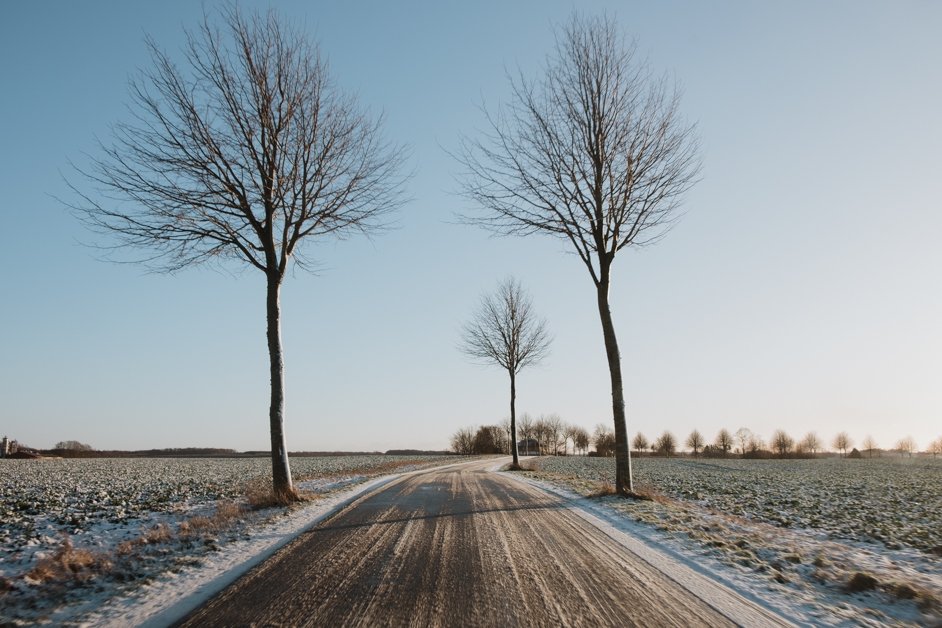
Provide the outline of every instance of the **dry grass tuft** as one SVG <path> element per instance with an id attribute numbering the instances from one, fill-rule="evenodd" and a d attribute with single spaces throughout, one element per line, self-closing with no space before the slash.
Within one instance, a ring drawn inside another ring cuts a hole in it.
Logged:
<path id="1" fill-rule="evenodd" d="M 879 583 L 877 578 L 869 574 L 862 572 L 855 572 L 848 581 L 845 587 L 845 590 L 850 593 L 855 593 L 875 589 Z"/>
<path id="2" fill-rule="evenodd" d="M 218 528 L 216 521 L 210 517 L 202 516 L 194 516 L 180 522 L 178 529 L 179 535 L 184 538 L 198 536 L 203 534 L 215 532 Z"/>
<path id="3" fill-rule="evenodd" d="M 890 586 L 890 591 L 895 597 L 906 600 L 911 600 L 919 597 L 919 592 L 913 587 L 907 583 L 897 583 Z"/>
<path id="4" fill-rule="evenodd" d="M 214 513 L 210 516 L 196 516 L 186 519 L 179 524 L 178 530 L 180 537 L 185 538 L 204 535 L 211 535 L 225 530 L 229 528 L 245 514 L 247 508 L 233 501 L 226 500 L 218 502 Z"/>
<path id="5" fill-rule="evenodd" d="M 597 498 L 616 495 L 615 485 L 606 482 L 598 482 L 593 490 L 590 491 L 587 496 L 591 498 Z"/>
<path id="6" fill-rule="evenodd" d="M 83 549 L 76 549 L 67 536 L 53 556 L 40 559 L 37 563 L 26 575 L 27 579 L 35 583 L 42 583 L 72 579 L 83 581 L 108 571 L 113 567 L 112 563 L 105 554 L 96 553 Z"/>
<path id="7" fill-rule="evenodd" d="M 140 544 L 149 545 L 168 543 L 172 540 L 173 536 L 170 527 L 165 523 L 158 523 L 145 531 L 143 535 L 140 538 Z"/>
<path id="8" fill-rule="evenodd" d="M 261 479 L 257 479 L 248 484 L 245 491 L 247 502 L 251 509 L 256 510 L 277 507 L 284 507 L 304 500 L 295 490 L 285 492 L 275 492 L 268 481 Z"/>
<path id="9" fill-rule="evenodd" d="M 244 511 L 244 507 L 233 501 L 227 500 L 225 501 L 221 501 L 217 504 L 214 518 L 221 520 L 228 521 L 236 520 L 242 517 Z"/>

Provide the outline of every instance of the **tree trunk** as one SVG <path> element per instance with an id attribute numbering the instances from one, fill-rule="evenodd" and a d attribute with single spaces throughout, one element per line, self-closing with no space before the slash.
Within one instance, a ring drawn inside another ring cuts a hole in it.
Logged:
<path id="1" fill-rule="evenodd" d="M 281 278 L 270 273 L 267 278 L 267 336 L 270 361 L 271 392 L 270 415 L 271 456 L 272 460 L 273 492 L 277 499 L 284 501 L 294 500 L 297 496 L 293 488 L 284 432 L 284 368 L 280 321 L 280 288 Z"/>
<path id="2" fill-rule="evenodd" d="M 616 472 L 616 492 L 621 495 L 633 492 L 633 480 L 626 422 L 625 404 L 619 350 L 608 301 L 609 281 L 608 268 L 603 268 L 600 274 L 601 278 L 597 288 L 598 304 L 611 380 L 615 442 Z"/>
<path id="3" fill-rule="evenodd" d="M 516 435 L 515 408 L 515 374 L 510 370 L 510 414 L 511 436 L 511 443 L 512 463 L 515 468 L 519 466 L 519 458 Z"/>

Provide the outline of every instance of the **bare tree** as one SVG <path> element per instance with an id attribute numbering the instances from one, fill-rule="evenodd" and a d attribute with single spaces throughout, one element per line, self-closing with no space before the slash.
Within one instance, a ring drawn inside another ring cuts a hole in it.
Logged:
<path id="1" fill-rule="evenodd" d="M 872 458 L 874 450 L 878 448 L 877 442 L 871 435 L 867 435 L 864 439 L 862 445 L 868 453 L 868 457 Z"/>
<path id="2" fill-rule="evenodd" d="M 749 429 L 745 427 L 741 427 L 735 432 L 735 437 L 740 444 L 740 451 L 741 455 L 745 456 L 748 450 L 748 447 L 753 435 Z"/>
<path id="3" fill-rule="evenodd" d="M 533 431 L 534 422 L 532 418 L 528 413 L 524 413 L 521 417 L 520 422 L 520 432 L 525 444 L 525 454 L 530 456 L 530 444 L 534 434 Z M 513 446 L 516 450 L 516 441 Z M 515 437 L 512 437 L 512 441 L 515 441 Z"/>
<path id="4" fill-rule="evenodd" d="M 640 432 L 638 432 L 632 442 L 633 446 L 640 456 L 645 451 L 643 450 L 647 449 L 649 443 L 646 437 Z"/>
<path id="5" fill-rule="evenodd" d="M 587 453 L 591 438 L 587 430 L 580 426 L 575 428 L 574 441 L 574 447 L 576 450 L 581 451 L 584 456 Z"/>
<path id="6" fill-rule="evenodd" d="M 573 445 L 573 454 L 576 454 L 578 450 L 577 439 L 579 435 L 580 427 L 572 424 L 566 424 L 563 435 L 563 450 L 564 454 L 568 454 L 568 444 L 570 440 Z"/>
<path id="7" fill-rule="evenodd" d="M 761 435 L 749 432 L 749 440 L 747 444 L 747 449 L 744 455 L 748 455 L 752 457 L 761 457 L 765 455 L 764 453 L 766 445 Z"/>
<path id="8" fill-rule="evenodd" d="M 842 431 L 835 436 L 832 444 L 835 449 L 841 452 L 842 457 L 846 457 L 846 451 L 853 446 L 853 441 L 847 433 Z"/>
<path id="9" fill-rule="evenodd" d="M 482 296 L 479 307 L 470 321 L 464 325 L 460 349 L 470 357 L 500 366 L 507 371 L 510 381 L 510 415 L 513 464 L 515 468 L 519 466 L 519 456 L 516 445 L 516 378 L 520 371 L 527 366 L 538 363 L 547 355 L 551 340 L 544 320 L 537 318 L 530 299 L 518 281 L 511 277 L 502 282 L 494 294 Z"/>
<path id="10" fill-rule="evenodd" d="M 132 121 L 115 125 L 112 145 L 99 145 L 103 154 L 86 170 L 78 170 L 96 190 L 94 194 L 73 188 L 84 199 L 72 209 L 93 229 L 116 239 L 112 248 L 148 249 L 146 257 L 133 260 L 170 273 L 200 263 L 231 261 L 259 270 L 266 278 L 267 335 L 271 380 L 270 427 L 274 493 L 285 501 L 296 499 L 290 472 L 284 428 L 284 364 L 281 331 L 280 288 L 291 263 L 302 269 L 311 266 L 305 252 L 308 242 L 376 231 L 384 226 L 385 214 L 402 204 L 402 149 L 386 143 L 381 136 L 382 119 L 371 120 L 351 98 L 335 88 L 317 48 L 275 15 L 245 17 L 234 8 L 222 14 L 222 30 L 211 24 L 208 16 L 195 32 L 187 32 L 183 58 L 186 72 L 151 40 L 146 41 L 154 64 L 130 85 Z"/>
<path id="11" fill-rule="evenodd" d="M 781 457 L 787 456 L 791 451 L 794 445 L 794 441 L 784 430 L 776 430 L 773 434 L 771 441 L 772 449 Z"/>
<path id="12" fill-rule="evenodd" d="M 471 455 L 473 452 L 475 433 L 470 427 L 460 429 L 451 437 L 451 445 L 452 449 L 456 454 L 465 455 Z"/>
<path id="13" fill-rule="evenodd" d="M 901 454 L 907 454 L 911 457 L 913 453 L 918 449 L 915 441 L 910 435 L 897 441 L 896 448 Z"/>
<path id="14" fill-rule="evenodd" d="M 726 428 L 722 428 L 718 433 L 714 442 L 714 445 L 722 451 L 725 458 L 733 447 L 733 438 Z"/>
<path id="15" fill-rule="evenodd" d="M 698 430 L 694 429 L 685 441 L 685 444 L 692 449 L 695 456 L 699 456 L 699 451 L 704 445 L 704 439 Z"/>
<path id="16" fill-rule="evenodd" d="M 813 431 L 810 432 L 800 441 L 799 446 L 803 452 L 807 453 L 814 457 L 821 448 L 821 442 L 816 433 Z"/>
<path id="17" fill-rule="evenodd" d="M 666 430 L 654 443 L 653 448 L 657 451 L 669 458 L 676 452 L 677 443 L 676 439 L 672 433 Z"/>
<path id="18" fill-rule="evenodd" d="M 678 115 L 679 95 L 664 79 L 653 78 L 646 65 L 635 60 L 635 46 L 625 42 L 612 19 L 573 17 L 557 38 L 555 57 L 549 60 L 543 80 L 511 79 L 512 102 L 497 115 L 489 115 L 490 130 L 482 139 L 465 141 L 459 160 L 464 165 L 463 192 L 486 210 L 482 215 L 465 219 L 501 235 L 547 234 L 567 241 L 587 269 L 594 284 L 610 375 L 616 449 L 616 492 L 629 495 L 633 489 L 620 354 L 608 298 L 615 255 L 625 248 L 652 243 L 664 235 L 682 198 L 699 174 L 698 145 L 692 128 Z"/>
<path id="19" fill-rule="evenodd" d="M 553 413 L 546 416 L 543 420 L 546 430 L 546 435 L 548 450 L 552 450 L 553 455 L 558 455 L 560 446 L 564 444 L 565 440 L 563 435 L 564 431 L 564 422 L 558 414 Z"/>
<path id="20" fill-rule="evenodd" d="M 549 447 L 549 438 L 550 430 L 543 414 L 533 423 L 533 435 L 538 444 L 539 455 L 543 455 L 547 454 Z"/>
<path id="21" fill-rule="evenodd" d="M 598 424 L 594 430 L 593 439 L 593 443 L 598 456 L 607 457 L 611 456 L 614 452 L 615 444 L 615 438 L 613 430 L 602 424 Z"/>
<path id="22" fill-rule="evenodd" d="M 940 437 L 935 440 L 931 442 L 929 446 L 927 451 L 932 454 L 934 459 L 938 454 L 942 454 L 942 437 Z"/>

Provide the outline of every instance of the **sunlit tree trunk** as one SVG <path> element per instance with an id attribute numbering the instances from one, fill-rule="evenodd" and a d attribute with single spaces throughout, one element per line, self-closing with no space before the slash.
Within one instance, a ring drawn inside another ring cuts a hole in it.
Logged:
<path id="1" fill-rule="evenodd" d="M 282 500 L 289 500 L 295 498 L 296 494 L 293 487 L 284 431 L 285 394 L 283 349 L 281 339 L 280 312 L 280 277 L 273 273 L 267 273 L 267 335 L 270 364 L 271 390 L 270 415 L 270 427 L 273 488 L 275 495 Z"/>
<path id="2" fill-rule="evenodd" d="M 519 466 L 519 458 L 516 434 L 515 405 L 515 373 L 510 369 L 510 408 L 511 442 L 510 446 L 513 460 L 512 460 L 514 468 L 515 467 Z"/>
<path id="3" fill-rule="evenodd" d="M 608 298 L 610 278 L 610 267 L 603 262 L 597 288 L 598 304 L 611 380 L 613 414 L 615 437 L 616 477 L 616 493 L 621 494 L 633 493 L 633 478 L 626 422 L 626 417 L 620 357 L 615 330 L 611 315 Z"/>

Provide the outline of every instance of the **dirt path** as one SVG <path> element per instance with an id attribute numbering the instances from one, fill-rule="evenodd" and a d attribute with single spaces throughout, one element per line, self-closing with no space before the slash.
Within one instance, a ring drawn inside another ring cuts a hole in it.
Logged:
<path id="1" fill-rule="evenodd" d="M 180 622 L 194 626 L 277 625 L 445 626 L 580 625 L 595 626 L 784 625 L 773 616 L 716 584 L 681 586 L 677 581 L 704 579 L 692 572 L 678 579 L 676 565 L 669 576 L 568 508 L 562 500 L 504 475 L 487 471 L 492 461 L 429 471 L 405 477 L 365 495 L 301 536 Z"/>

